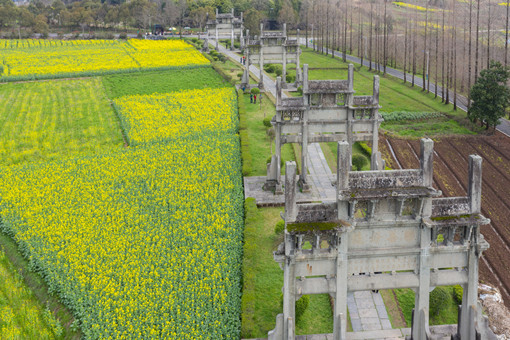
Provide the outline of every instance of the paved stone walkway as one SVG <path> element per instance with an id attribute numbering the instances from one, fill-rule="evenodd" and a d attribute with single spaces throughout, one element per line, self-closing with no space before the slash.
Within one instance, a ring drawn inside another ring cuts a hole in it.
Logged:
<path id="1" fill-rule="evenodd" d="M 308 179 L 311 185 L 311 191 L 310 195 L 304 195 L 302 199 L 297 201 L 299 202 L 320 200 L 331 201 L 336 199 L 335 189 L 333 185 L 335 178 L 331 171 L 323 153 L 318 143 L 313 143 L 308 146 L 307 164 L 308 162 Z M 253 194 L 248 197 L 255 197 L 260 205 L 270 204 L 273 202 L 278 202 L 282 200 L 277 197 L 268 197 L 262 202 L 265 197 L 264 192 L 259 192 L 259 183 L 260 179 L 257 179 L 257 185 L 252 184 L 252 188 L 257 190 L 257 192 L 253 191 Z M 264 86 L 264 90 L 271 93 L 276 98 L 276 83 L 265 74 L 263 80 Z M 240 56 L 234 51 L 230 51 L 220 44 L 219 47 L 219 52 L 227 56 L 231 59 L 238 62 L 240 61 Z M 259 68 L 252 64 L 249 70 L 256 78 L 260 73 Z M 210 40 L 212 46 L 215 46 L 214 40 Z M 287 97 L 284 91 L 281 96 L 285 98 Z"/>
<path id="2" fill-rule="evenodd" d="M 354 332 L 384 330 L 390 330 L 392 328 L 381 294 L 369 291 L 362 291 L 360 292 L 348 293 L 347 302 L 352 328 Z"/>

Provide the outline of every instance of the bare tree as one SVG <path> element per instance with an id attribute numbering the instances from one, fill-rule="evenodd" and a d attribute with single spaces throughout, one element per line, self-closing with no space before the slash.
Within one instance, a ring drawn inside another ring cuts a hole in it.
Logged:
<path id="1" fill-rule="evenodd" d="M 478 78 L 478 66 L 479 46 L 479 28 L 480 30 L 479 23 L 480 4 L 480 0 L 477 0 L 476 26 L 475 53 L 475 64 L 474 77 L 474 81 L 476 82 Z"/>
<path id="2" fill-rule="evenodd" d="M 425 84 L 426 82 L 426 78 L 429 75 L 425 73 L 429 70 L 426 70 L 427 54 L 428 53 L 427 48 L 427 39 L 428 23 L 428 19 L 429 3 L 430 2 L 426 1 L 425 22 L 424 35 L 424 39 L 423 60 L 423 65 L 422 70 L 423 78 L 422 76 L 423 82 L 423 90 L 424 92 L 426 88 Z"/>

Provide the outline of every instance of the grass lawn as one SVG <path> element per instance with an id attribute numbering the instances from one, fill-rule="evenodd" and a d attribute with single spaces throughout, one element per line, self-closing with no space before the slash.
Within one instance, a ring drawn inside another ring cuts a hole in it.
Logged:
<path id="1" fill-rule="evenodd" d="M 265 176 L 267 173 L 267 163 L 269 159 L 274 152 L 274 142 L 269 137 L 267 133 L 268 128 L 264 127 L 263 120 L 266 117 L 273 117 L 275 113 L 275 107 L 272 102 L 268 99 L 266 95 L 263 96 L 262 105 L 259 100 L 256 104 L 250 103 L 250 94 L 244 94 L 238 100 L 243 100 L 246 110 L 246 117 L 249 146 L 249 152 L 252 158 L 252 169 L 249 176 Z M 294 152 L 291 144 L 283 144 L 281 152 L 283 162 L 290 161 L 295 159 Z M 281 166 L 283 175 L 285 167 Z"/>
<path id="2" fill-rule="evenodd" d="M 323 152 L 330 168 L 333 173 L 336 173 L 337 169 L 337 153 L 338 143 L 334 142 L 330 142 L 326 143 L 320 143 Z M 366 158 L 367 161 L 365 165 L 362 169 L 363 171 L 370 170 L 370 159 L 364 152 L 357 141 L 353 146 L 352 151 L 352 155 L 359 154 Z"/>
<path id="3" fill-rule="evenodd" d="M 0 165 L 10 165 L 25 162 L 43 161 L 84 154 L 95 154 L 109 148 L 120 148 L 123 144 L 123 140 L 119 122 L 107 98 L 100 78 L 90 78 L 86 79 L 60 80 L 0 84 Z"/>
<path id="4" fill-rule="evenodd" d="M 273 258 L 273 253 L 283 239 L 283 234 L 277 235 L 273 231 L 277 222 L 281 219 L 280 214 L 284 208 L 265 208 L 257 209 L 253 200 L 246 209 L 245 240 L 243 266 L 242 329 L 241 338 L 267 337 L 267 332 L 275 327 L 276 315 L 282 312 L 281 300 L 283 281 L 283 272 Z M 331 333 L 333 329 L 333 321 L 330 303 L 327 295 L 311 295 L 308 308 L 296 327 L 296 334 L 308 334 Z"/>
<path id="5" fill-rule="evenodd" d="M 453 286 L 444 286 L 447 292 L 449 297 L 436 315 L 429 315 L 429 324 L 432 325 L 453 324 L 457 324 L 458 310 L 457 303 L 455 302 L 454 295 Z M 415 292 L 411 289 L 394 289 L 395 295 L 398 301 L 399 307 L 403 314 L 407 327 L 411 327 L 412 312 L 415 302 Z"/>

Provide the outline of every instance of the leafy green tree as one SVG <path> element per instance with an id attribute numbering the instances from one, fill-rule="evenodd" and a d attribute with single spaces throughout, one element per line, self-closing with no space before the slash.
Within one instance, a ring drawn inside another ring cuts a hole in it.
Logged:
<path id="1" fill-rule="evenodd" d="M 510 90 L 506 84 L 510 74 L 507 68 L 503 67 L 501 63 L 495 61 L 491 61 L 488 69 L 482 70 L 477 80 L 471 89 L 471 98 L 473 102 L 469 111 L 469 116 L 472 121 L 480 120 L 482 124 L 485 123 L 487 129 L 491 126 L 495 126 L 499 124 L 499 119 L 505 115 L 505 110 L 510 104 Z"/>

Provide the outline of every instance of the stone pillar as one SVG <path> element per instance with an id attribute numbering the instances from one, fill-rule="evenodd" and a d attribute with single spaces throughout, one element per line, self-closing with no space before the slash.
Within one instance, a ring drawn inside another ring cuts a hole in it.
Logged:
<path id="1" fill-rule="evenodd" d="M 249 29 L 247 29 L 245 39 L 244 45 L 247 50 L 248 50 L 249 39 L 250 33 Z"/>
<path id="2" fill-rule="evenodd" d="M 468 195 L 470 203 L 470 209 L 472 214 L 479 213 L 481 212 L 481 201 L 482 179 L 482 158 L 477 155 L 470 155 L 469 160 L 469 182 Z"/>
<path id="3" fill-rule="evenodd" d="M 263 69 L 264 63 L 263 58 L 264 60 L 263 45 L 263 38 L 262 40 L 263 34 L 263 23 L 261 23 L 260 26 L 260 43 L 259 62 L 260 73 L 259 80 L 259 88 L 262 89 L 264 88 L 263 81 Z"/>
<path id="4" fill-rule="evenodd" d="M 432 187 L 433 183 L 433 146 L 434 144 L 432 140 L 428 138 L 423 138 L 421 141 L 421 153 L 420 166 L 422 173 L 423 186 Z"/>
<path id="5" fill-rule="evenodd" d="M 338 213 L 338 218 L 345 221 L 349 220 L 349 202 L 340 200 L 338 195 L 341 190 L 347 190 L 349 187 L 349 172 L 351 169 L 351 147 L 348 142 L 344 141 L 338 142 L 337 155 L 337 191 Z"/>
<path id="6" fill-rule="evenodd" d="M 234 25 L 232 22 L 231 27 L 231 44 L 230 49 L 233 50 L 234 50 L 234 42 L 235 38 L 234 31 Z"/>
<path id="7" fill-rule="evenodd" d="M 462 339 L 475 339 L 474 318 L 478 310 L 477 306 L 478 290 L 478 272 L 479 266 L 478 261 L 481 254 L 477 248 L 478 241 L 480 240 L 480 232 L 478 226 L 467 226 L 473 228 L 471 235 L 468 259 L 468 282 L 464 287 L 461 311 L 461 318 L 460 323 L 462 326 L 459 333 Z M 481 207 L 482 164 L 482 158 L 477 155 L 470 155 L 469 160 L 469 181 L 468 196 L 470 203 L 470 209 L 471 213 L 480 213 Z"/>
<path id="8" fill-rule="evenodd" d="M 354 68 L 353 64 L 349 64 L 348 67 L 348 92 L 350 92 L 346 95 L 345 104 L 347 106 L 353 105 L 354 89 L 354 83 L 353 85 L 354 79 L 353 81 L 354 75 Z"/>
<path id="9" fill-rule="evenodd" d="M 218 52 L 219 48 L 219 41 L 218 26 L 218 22 L 216 22 L 215 31 L 216 46 L 215 48 Z"/>
<path id="10" fill-rule="evenodd" d="M 282 194 L 281 181 L 281 173 L 280 169 L 281 159 L 281 127 L 282 129 L 281 120 L 281 113 L 277 111 L 275 117 L 276 117 L 275 134 L 275 147 L 276 161 L 275 168 L 277 169 L 276 178 L 276 183 L 275 194 Z M 276 108 L 281 104 L 281 79 L 282 78 L 278 77 L 276 87 Z"/>
<path id="11" fill-rule="evenodd" d="M 300 182 L 301 188 L 303 192 L 310 192 L 310 187 L 307 180 L 307 165 L 308 143 L 308 116 L 309 110 L 305 109 L 303 113 L 302 132 L 301 130 L 302 138 L 302 144 L 301 142 L 302 150 L 301 161 L 302 167 L 300 175 Z"/>
<path id="12" fill-rule="evenodd" d="M 384 170 L 384 166 L 379 152 L 378 151 L 378 132 L 379 124 L 377 120 L 378 118 L 379 89 L 379 76 L 375 75 L 373 79 L 373 94 L 372 105 L 376 106 L 371 111 L 371 117 L 373 120 L 372 150 L 371 161 L 371 170 Z"/>
<path id="13" fill-rule="evenodd" d="M 283 50 L 282 61 L 282 73 L 283 87 L 286 88 L 286 82 L 287 54 L 287 50 L 286 27 L 286 23 L 283 23 L 283 30 L 284 42 L 282 45 Z"/>
<path id="14" fill-rule="evenodd" d="M 292 324 L 289 325 L 289 320 L 295 320 L 295 268 L 294 261 L 290 259 L 293 248 L 293 237 L 285 229 L 285 255 L 288 260 L 284 264 L 283 316 L 284 324 L 284 335 L 283 339 L 294 339 L 294 333 Z M 286 224 L 295 221 L 297 215 L 296 192 L 296 162 L 286 162 L 286 169 L 285 192 L 285 220 Z"/>
<path id="15" fill-rule="evenodd" d="M 241 17 L 240 34 L 240 43 L 241 49 L 244 49 L 245 46 L 244 41 L 243 32 L 244 28 L 243 21 L 243 12 L 241 12 Z"/>
<path id="16" fill-rule="evenodd" d="M 285 181 L 285 220 L 286 224 L 289 223 L 295 222 L 297 216 L 296 187 L 296 183 L 297 167 L 295 161 L 287 161 L 285 171 L 286 172 Z"/>
<path id="17" fill-rule="evenodd" d="M 303 94 L 305 98 L 305 106 L 309 105 L 308 101 L 306 100 L 308 99 L 306 94 L 307 94 L 309 89 L 308 78 L 308 64 L 304 64 L 303 69 Z"/>
<path id="18" fill-rule="evenodd" d="M 334 313 L 333 339 L 338 340 L 346 340 L 346 327 L 347 305 L 347 294 L 348 262 L 347 258 L 348 250 L 348 233 L 344 232 L 341 237 L 341 241 L 338 246 L 338 253 L 336 267 L 336 287 Z"/>
<path id="19" fill-rule="evenodd" d="M 297 41 L 296 60 L 296 75 L 295 86 L 298 87 L 302 85 L 302 79 L 300 63 L 300 55 L 301 53 L 299 41 L 299 35 L 300 31 L 301 30 L 297 29 Z"/>
<path id="20" fill-rule="evenodd" d="M 309 191 L 310 188 L 306 180 L 307 174 L 307 165 L 306 158 L 307 154 L 308 138 L 308 126 L 307 124 L 309 108 L 308 96 L 307 91 L 308 93 L 308 64 L 304 64 L 304 73 L 303 94 L 305 110 L 303 113 L 302 138 L 302 166 L 300 179 L 300 183 L 303 191 Z"/>
<path id="21" fill-rule="evenodd" d="M 413 317 L 413 322 L 412 339 L 426 339 L 426 334 L 428 330 L 428 318 L 421 317 L 421 315 L 428 315 L 429 311 L 430 275 L 430 256 L 431 234 L 431 229 L 426 227 L 422 227 L 420 233 L 420 246 L 421 248 L 419 260 L 419 286 L 416 290 L 415 303 L 415 309 Z M 433 179 L 433 141 L 427 138 L 421 139 L 421 149 L 420 168 L 422 172 L 422 176 L 423 186 L 432 187 Z M 430 217 L 432 210 L 432 198 L 423 198 L 424 201 L 422 214 L 423 218 Z"/>

